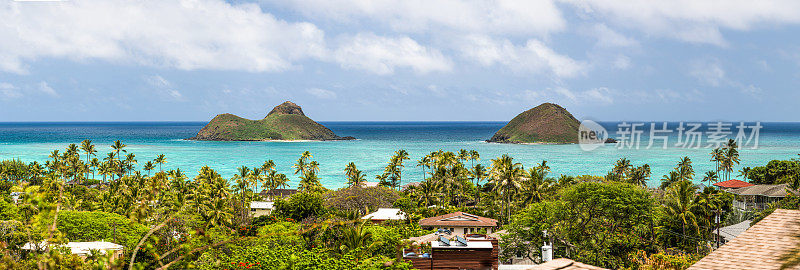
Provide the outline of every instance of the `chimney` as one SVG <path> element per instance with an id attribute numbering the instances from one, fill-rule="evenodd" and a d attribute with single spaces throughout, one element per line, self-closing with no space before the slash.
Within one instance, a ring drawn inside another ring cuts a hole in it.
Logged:
<path id="1" fill-rule="evenodd" d="M 544 244 L 541 248 L 541 256 L 542 262 L 547 262 L 552 260 L 552 243 L 548 241 L 547 231 L 545 229 L 543 232 L 545 240 Z"/>

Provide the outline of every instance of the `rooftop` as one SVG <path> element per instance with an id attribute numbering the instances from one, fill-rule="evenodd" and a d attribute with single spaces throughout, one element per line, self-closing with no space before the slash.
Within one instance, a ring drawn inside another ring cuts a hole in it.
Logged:
<path id="1" fill-rule="evenodd" d="M 364 216 L 360 219 L 384 220 L 405 220 L 405 215 L 400 209 L 394 208 L 379 208 L 377 211 Z"/>
<path id="2" fill-rule="evenodd" d="M 91 250 L 96 250 L 103 254 L 108 250 L 122 250 L 124 246 L 110 242 L 102 241 L 96 241 L 92 242 L 70 242 L 62 246 L 70 248 L 72 254 L 87 254 L 91 253 Z M 21 248 L 24 250 L 35 250 L 39 248 L 43 248 L 46 244 L 41 242 L 38 246 L 31 243 L 27 243 Z"/>
<path id="3" fill-rule="evenodd" d="M 493 247 L 492 243 L 488 241 L 468 241 L 466 246 L 461 245 L 457 245 L 455 240 L 451 240 L 451 244 L 449 246 L 444 244 L 439 241 L 435 241 L 431 242 L 431 248 L 466 249 L 492 249 Z"/>
<path id="4" fill-rule="evenodd" d="M 420 226 L 439 227 L 455 226 L 466 227 L 493 227 L 497 226 L 497 220 L 479 216 L 463 212 L 456 212 L 424 219 L 419 221 Z"/>
<path id="5" fill-rule="evenodd" d="M 745 231 L 750 227 L 751 220 L 745 220 L 745 221 L 732 225 L 720 228 L 719 231 L 719 235 L 727 241 L 730 241 L 738 236 Z M 712 232 L 716 234 L 716 231 Z"/>
<path id="6" fill-rule="evenodd" d="M 688 269 L 717 269 L 721 270 L 726 269 L 734 270 L 741 269 L 779 269 L 783 264 L 781 257 L 793 250 L 800 242 L 797 233 L 800 229 L 800 210 L 777 209 L 771 214 L 729 242 L 700 260 Z M 800 267 L 793 267 L 792 269 L 800 269 Z"/>
<path id="7" fill-rule="evenodd" d="M 735 179 L 725 181 L 712 184 L 715 186 L 725 188 L 740 188 L 745 187 L 754 186 L 754 184 Z"/>
<path id="8" fill-rule="evenodd" d="M 787 190 L 788 184 L 779 184 L 777 185 L 755 185 L 747 187 L 738 188 L 730 191 L 732 193 L 744 196 L 755 196 L 778 197 L 786 197 L 788 194 Z"/>
<path id="9" fill-rule="evenodd" d="M 251 201 L 250 204 L 250 208 L 253 209 L 272 209 L 274 204 L 273 202 L 263 201 Z"/>

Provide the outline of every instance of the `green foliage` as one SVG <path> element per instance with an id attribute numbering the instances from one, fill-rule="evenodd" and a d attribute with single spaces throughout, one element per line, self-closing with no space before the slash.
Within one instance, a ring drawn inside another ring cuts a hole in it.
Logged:
<path id="1" fill-rule="evenodd" d="M 391 207 L 396 200 L 400 197 L 399 192 L 390 188 L 384 187 L 352 187 L 348 188 L 344 188 L 325 194 L 325 207 L 334 208 L 340 210 L 357 212 L 365 215 L 367 211 L 373 211 L 379 208 L 384 208 Z"/>
<path id="2" fill-rule="evenodd" d="M 206 140 L 240 140 L 244 141 L 263 140 L 331 140 L 340 139 L 331 130 L 303 115 L 289 114 L 272 114 L 260 120 L 250 120 L 231 114 L 221 114 L 212 119 L 198 134 L 197 139 Z"/>
<path id="3" fill-rule="evenodd" d="M 795 159 L 791 160 L 773 160 L 767 163 L 767 165 L 763 166 L 754 167 L 749 170 L 748 177 L 751 183 L 758 184 L 767 184 L 790 183 L 800 179 L 800 161 Z"/>
<path id="4" fill-rule="evenodd" d="M 554 243 L 557 255 L 594 265 L 611 268 L 620 268 L 628 263 L 627 254 L 642 249 L 647 249 L 652 243 L 654 236 L 653 227 L 656 204 L 649 192 L 642 188 L 630 184 L 616 183 L 581 183 L 560 191 L 559 200 L 534 203 L 514 216 L 510 225 L 506 227 L 509 236 L 502 239 L 501 246 L 504 250 L 503 258 L 507 258 L 519 252 L 526 253 L 531 250 L 535 253 L 527 255 L 532 259 L 538 257 L 539 248 L 545 240 L 541 231 L 547 230 Z"/>
<path id="5" fill-rule="evenodd" d="M 125 246 L 127 250 L 131 250 L 149 229 L 143 225 L 116 214 L 103 212 L 67 211 L 60 211 L 58 220 L 57 228 L 65 237 L 71 241 L 97 241 L 104 240 L 117 243 Z"/>
<path id="6" fill-rule="evenodd" d="M 2 199 L 0 199 L 0 220 L 9 220 L 18 219 L 19 217 L 19 211 L 17 207 L 12 203 Z"/>
<path id="7" fill-rule="evenodd" d="M 293 195 L 288 199 L 279 199 L 275 201 L 274 206 L 275 207 L 274 214 L 277 216 L 285 218 L 289 218 L 296 221 L 300 221 L 309 217 L 323 215 L 326 211 L 324 204 L 324 200 L 320 194 L 311 192 L 301 192 Z"/>
<path id="8" fill-rule="evenodd" d="M 649 255 L 643 251 L 640 251 L 630 256 L 633 265 L 625 269 L 654 270 L 681 270 L 686 269 L 699 260 L 702 256 L 678 253 L 673 254 L 663 253 L 655 253 Z"/>
<path id="9" fill-rule="evenodd" d="M 313 270 L 348 270 L 387 269 L 395 270 L 412 269 L 408 263 L 395 263 L 385 267 L 385 262 L 390 261 L 384 258 L 374 258 L 362 260 L 357 260 L 355 256 L 348 254 L 340 255 L 332 254 L 326 249 L 318 248 L 307 250 L 298 246 L 261 244 L 257 245 L 249 243 L 240 245 L 228 245 L 229 252 L 206 252 L 190 265 L 191 268 L 202 269 L 249 269 L 253 270 L 268 269 L 285 269 L 290 270 L 294 269 Z"/>

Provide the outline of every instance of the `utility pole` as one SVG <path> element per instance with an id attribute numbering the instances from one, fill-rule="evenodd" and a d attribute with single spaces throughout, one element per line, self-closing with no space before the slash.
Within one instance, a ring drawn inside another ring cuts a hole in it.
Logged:
<path id="1" fill-rule="evenodd" d="M 720 246 L 720 237 L 721 239 L 720 230 L 720 221 L 721 217 L 720 213 L 720 209 L 717 209 L 715 219 L 716 231 L 717 231 L 716 236 L 716 240 L 717 250 Z"/>

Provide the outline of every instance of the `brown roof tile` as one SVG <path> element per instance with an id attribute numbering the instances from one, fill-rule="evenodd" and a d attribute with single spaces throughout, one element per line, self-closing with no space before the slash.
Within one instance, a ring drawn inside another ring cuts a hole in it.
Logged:
<path id="1" fill-rule="evenodd" d="M 794 248 L 800 243 L 798 236 L 800 232 L 800 210 L 792 210 L 778 209 L 771 214 L 726 244 L 700 260 L 689 268 L 694 270 L 707 269 L 711 270 L 764 269 L 780 269 L 783 263 L 780 258 Z M 799 266 L 788 269 L 800 269 Z"/>
<path id="2" fill-rule="evenodd" d="M 457 226 L 464 227 L 497 227 L 497 220 L 479 216 L 463 212 L 455 212 L 447 214 L 428 218 L 419 221 L 420 226 L 439 227 Z"/>

